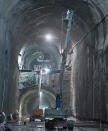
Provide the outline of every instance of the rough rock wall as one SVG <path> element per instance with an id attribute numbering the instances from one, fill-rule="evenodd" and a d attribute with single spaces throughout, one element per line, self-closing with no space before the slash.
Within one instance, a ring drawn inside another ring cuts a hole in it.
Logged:
<path id="1" fill-rule="evenodd" d="M 72 104 L 71 102 L 73 113 L 76 117 L 80 119 L 93 120 L 91 119 L 97 120 L 108 121 L 108 102 L 107 95 L 108 91 L 107 86 L 108 88 L 107 76 L 108 72 L 107 67 L 107 60 L 108 54 L 107 50 L 108 46 L 108 23 L 106 15 L 106 7 L 108 6 L 108 2 L 106 1 L 102 1 L 98 3 L 98 7 L 101 3 L 101 5 L 98 9 L 99 12 L 103 11 L 103 15 L 99 16 L 99 13 L 97 19 L 95 28 L 92 29 L 87 38 L 76 47 L 74 49 L 72 59 L 73 62 L 72 67 L 72 82 L 71 80 L 72 85 L 71 89 L 72 95 Z M 90 37 L 90 33 L 91 35 L 91 40 Z M 100 7 L 100 11 L 99 10 Z"/>
<path id="2" fill-rule="evenodd" d="M 8 113 L 10 112 L 11 113 L 15 111 L 16 105 L 16 89 L 17 73 L 17 63 L 15 59 L 17 59 L 14 57 L 16 57 L 14 53 L 13 55 L 13 50 L 12 46 L 13 42 L 15 44 L 12 37 L 10 29 L 10 25 L 8 17 L 6 17 L 9 10 L 8 9 L 8 3 L 3 2 L 5 1 L 0 0 L 0 110 L 5 112 Z"/>

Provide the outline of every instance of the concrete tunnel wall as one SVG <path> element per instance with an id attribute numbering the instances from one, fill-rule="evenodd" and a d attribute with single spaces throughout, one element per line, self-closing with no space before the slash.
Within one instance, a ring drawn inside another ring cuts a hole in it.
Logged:
<path id="1" fill-rule="evenodd" d="M 69 103 L 74 115 L 81 119 L 101 119 L 105 121 L 108 120 L 107 115 L 108 117 L 108 100 L 107 95 L 108 91 L 107 86 L 108 88 L 108 71 L 107 67 L 108 61 L 107 56 L 108 58 L 108 33 L 107 26 L 108 22 L 106 16 L 108 11 L 107 4 L 108 6 L 108 1 L 99 0 L 97 4 L 95 0 L 89 1 L 89 3 L 85 3 L 88 1 L 79 0 L 73 1 L 69 1 L 69 4 L 64 0 L 62 2 L 60 1 L 55 3 L 58 5 L 58 9 L 62 9 L 60 7 L 63 6 L 62 10 L 63 9 L 70 8 L 74 8 L 74 10 L 77 5 L 79 7 L 84 5 L 83 9 L 79 9 L 78 13 L 76 12 L 79 17 L 77 17 L 75 25 L 78 25 L 73 27 L 73 31 L 71 32 L 71 36 L 74 40 L 72 41 L 74 42 L 78 41 L 80 37 L 87 33 L 90 29 L 91 32 L 83 41 L 74 48 L 73 53 L 71 57 L 72 62 L 71 81 L 71 89 L 68 90 L 71 91 L 70 97 L 71 98 Z M 0 0 L 0 58 L 1 62 L 0 67 L 0 109 L 8 113 L 16 111 L 17 105 L 17 96 L 18 72 L 17 57 L 19 52 L 21 48 L 25 42 L 31 40 L 29 39 L 34 39 L 32 34 L 30 34 L 32 29 L 27 28 L 29 25 L 29 21 L 25 27 L 24 26 L 25 23 L 20 15 L 25 15 L 23 10 L 27 11 L 26 5 L 29 7 L 34 4 L 27 1 L 20 1 L 16 6 L 17 0 Z M 51 3 L 47 0 L 43 2 L 42 0 L 40 1 L 36 0 L 37 4 L 35 8 L 40 7 L 48 3 L 52 4 L 56 1 L 51 1 Z M 86 15 L 86 11 L 84 9 L 88 9 L 88 13 Z M 34 19 L 31 15 L 31 21 Z M 31 35 L 27 40 L 26 38 L 30 35 Z M 24 18 L 28 18 L 26 15 Z M 102 22 L 97 25 L 100 21 Z"/>

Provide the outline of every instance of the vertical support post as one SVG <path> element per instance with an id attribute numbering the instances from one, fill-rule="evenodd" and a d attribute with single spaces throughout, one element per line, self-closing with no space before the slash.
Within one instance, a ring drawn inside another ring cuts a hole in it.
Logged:
<path id="1" fill-rule="evenodd" d="M 42 69 L 41 67 L 40 72 L 39 85 L 38 96 L 39 102 L 38 100 L 39 104 L 39 110 L 40 108 L 40 103 L 41 105 L 40 100 L 40 94 L 41 90 L 42 78 Z"/>

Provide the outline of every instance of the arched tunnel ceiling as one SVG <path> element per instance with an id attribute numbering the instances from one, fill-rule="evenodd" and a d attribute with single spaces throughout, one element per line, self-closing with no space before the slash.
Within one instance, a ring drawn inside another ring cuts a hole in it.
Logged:
<path id="1" fill-rule="evenodd" d="M 48 107 L 53 108 L 55 108 L 56 98 L 54 94 L 48 90 L 42 89 L 41 90 L 41 94 L 39 99 L 38 93 L 38 89 L 33 88 L 28 90 L 24 93 L 22 93 L 22 94 L 19 99 L 20 99 L 19 106 L 19 111 L 20 115 L 32 115 L 32 113 L 33 109 L 37 107 L 37 109 L 39 105 L 41 109 L 48 108 Z"/>
<path id="2" fill-rule="evenodd" d="M 32 1 L 26 0 L 18 0 L 14 2 L 15 4 L 8 6 L 8 9 L 10 9 L 10 12 L 8 12 L 10 18 L 9 21 L 9 26 L 13 28 L 11 28 L 11 33 L 12 33 L 17 44 L 17 47 L 16 45 L 12 48 L 16 48 L 16 50 L 20 50 L 23 44 L 33 42 L 37 42 L 38 44 L 42 43 L 46 45 L 46 47 L 50 46 L 42 40 L 41 36 L 48 31 L 50 31 L 56 34 L 57 38 L 61 38 L 61 23 L 62 23 L 61 19 L 64 13 L 67 9 L 71 9 L 75 11 L 75 19 L 74 23 L 72 27 L 71 38 L 74 43 L 75 43 L 88 31 L 104 17 L 104 12 L 102 12 L 106 9 L 99 7 L 101 6 L 103 7 L 102 3 L 95 4 L 97 3 L 97 1 L 89 0 L 90 1 L 82 0 L 68 0 L 68 2 L 65 0 L 44 0 L 46 1 L 40 0 L 30 0 Z M 60 51 L 60 45 L 61 41 L 60 39 L 50 44 L 54 44 Z M 63 40 L 64 38 L 66 29 L 66 25 L 64 25 L 62 36 Z"/>
<path id="3" fill-rule="evenodd" d="M 54 60 L 56 64 L 59 64 L 60 58 L 59 54 L 61 53 L 61 48 L 63 48 L 65 38 L 66 28 L 66 23 L 63 23 L 62 18 L 67 9 L 73 9 L 75 14 L 74 18 L 74 22 L 72 26 L 70 41 L 70 45 L 69 48 L 71 48 L 86 34 L 97 24 L 97 27 L 99 21 L 104 18 L 104 12 L 98 7 L 102 4 L 97 4 L 93 1 L 77 0 L 75 1 L 71 0 L 67 2 L 66 0 L 57 0 L 59 1 L 54 0 L 48 1 L 50 0 L 42 1 L 34 0 L 28 1 L 30 0 L 23 1 L 25 0 L 20 0 L 12 10 L 12 17 L 13 19 L 12 24 L 13 28 L 12 29 L 12 33 L 15 38 L 15 41 L 17 41 L 19 49 L 15 45 L 16 50 L 20 49 L 22 48 L 24 44 L 28 43 L 28 50 L 26 46 L 24 57 L 23 60 L 27 58 L 29 62 L 28 64 L 28 68 L 35 63 L 35 57 L 30 57 L 32 51 L 39 47 L 39 48 L 45 52 L 48 52 L 52 59 L 56 59 Z M 88 34 L 90 34 L 88 38 L 86 39 L 89 39 L 89 43 L 93 46 L 94 42 L 92 42 L 93 40 L 97 39 L 98 41 L 99 34 L 98 30 L 94 28 L 97 32 L 97 34 L 96 38 L 92 36 L 92 32 Z M 50 42 L 45 41 L 45 37 L 44 39 L 45 34 L 49 33 L 49 32 L 53 34 L 55 39 Z M 105 21 L 103 27 L 103 33 L 105 39 L 106 31 L 106 26 Z M 87 43 L 85 39 L 84 41 L 80 43 L 84 43 L 88 44 L 88 41 Z M 18 32 L 18 33 L 15 37 L 16 32 Z M 32 43 L 37 43 L 33 45 Z M 91 37 L 92 37 L 92 41 L 91 42 Z"/>
<path id="4" fill-rule="evenodd" d="M 24 46 L 21 50 L 19 56 L 20 57 L 19 60 L 20 58 L 19 66 L 21 65 L 23 69 L 33 69 L 33 66 L 36 65 L 40 65 L 45 64 L 43 65 L 49 66 L 47 65 L 52 66 L 49 68 L 54 68 L 54 66 L 57 70 L 59 63 L 60 59 L 60 55 L 59 50 L 55 47 L 52 46 L 54 45 L 47 47 L 46 46 L 41 44 L 39 45 L 35 43 L 32 44 L 30 43 L 25 45 Z"/>

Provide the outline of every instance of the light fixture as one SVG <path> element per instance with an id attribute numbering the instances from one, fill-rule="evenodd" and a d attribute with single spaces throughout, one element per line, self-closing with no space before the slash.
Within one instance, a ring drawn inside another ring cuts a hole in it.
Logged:
<path id="1" fill-rule="evenodd" d="M 51 41 L 53 38 L 54 37 L 50 34 L 46 34 L 45 37 L 45 38 L 47 41 Z"/>
<path id="2" fill-rule="evenodd" d="M 50 69 L 46 68 L 44 68 L 44 71 L 47 75 L 50 71 Z"/>

